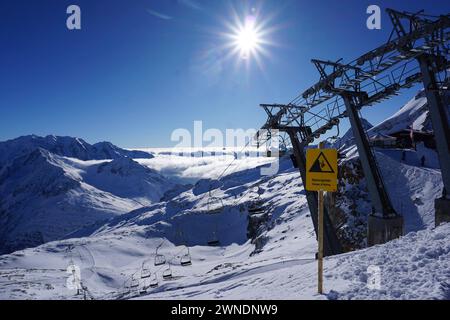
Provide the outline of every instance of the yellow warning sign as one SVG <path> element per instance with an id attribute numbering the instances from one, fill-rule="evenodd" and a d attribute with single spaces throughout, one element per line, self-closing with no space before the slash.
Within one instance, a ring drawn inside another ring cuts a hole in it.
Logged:
<path id="1" fill-rule="evenodd" d="M 337 149 L 307 149 L 306 156 L 306 190 L 311 191 L 317 191 L 321 190 L 326 191 L 337 191 Z"/>

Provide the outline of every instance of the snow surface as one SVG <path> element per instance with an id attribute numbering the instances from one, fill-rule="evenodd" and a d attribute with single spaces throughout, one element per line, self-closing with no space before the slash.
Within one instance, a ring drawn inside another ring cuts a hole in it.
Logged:
<path id="1" fill-rule="evenodd" d="M 221 157 L 206 155 L 201 149 L 179 154 L 185 150 L 145 149 L 150 159 L 133 159 L 121 156 L 108 161 L 85 156 L 81 153 L 55 153 L 42 147 L 20 153 L 0 170 L 2 235 L 16 239 L 15 228 L 31 233 L 30 225 L 39 226 L 36 230 L 46 230 L 47 240 L 55 240 L 35 247 L 30 236 L 28 248 L 0 256 L 0 299 L 84 299 L 66 286 L 73 266 L 80 267 L 80 279 L 87 298 L 104 299 L 444 299 L 450 298 L 450 223 L 434 228 L 434 200 L 443 191 L 439 168 L 432 151 L 420 145 L 417 151 L 408 151 L 405 160 L 401 160 L 403 150 L 375 150 L 376 158 L 394 206 L 404 216 L 406 235 L 385 244 L 326 258 L 324 264 L 325 293 L 317 294 L 317 262 L 314 257 L 318 247 L 299 174 L 287 157 L 281 159 L 279 172 L 272 176 L 261 176 L 259 167 L 273 164 L 274 159 L 253 155 L 230 162 L 237 150 L 214 150 L 226 154 Z M 423 106 L 423 98 L 419 95 L 392 117 L 376 127 L 382 135 L 400 127 L 405 128 L 412 123 L 426 125 Z M 357 160 L 357 150 L 351 143 L 343 151 L 346 162 Z M 99 217 L 102 209 L 109 214 L 109 218 L 86 222 L 84 216 Z M 431 160 L 425 167 L 420 167 L 419 159 L 423 153 Z M 180 262 L 189 253 L 193 265 L 183 267 Z M 156 254 L 165 256 L 166 263 L 155 266 Z M 249 207 L 260 206 L 262 213 L 249 215 Z M 65 222 L 82 224 L 60 232 Z M 221 243 L 214 247 L 206 245 L 213 238 Z M 379 286 L 373 286 L 374 269 L 379 280 Z M 156 288 L 149 287 L 155 276 L 158 283 Z M 163 274 L 169 271 L 173 274 L 169 279 L 163 279 Z M 210 214 L 216 208 L 223 208 L 215 214 Z M 69 219 L 75 215 L 81 219 Z"/>
<path id="2" fill-rule="evenodd" d="M 299 175 L 286 158 L 281 163 L 281 173 L 271 177 L 260 177 L 259 168 L 248 169 L 229 174 L 223 180 L 220 189 L 214 189 L 214 196 L 223 198 L 224 211 L 217 215 L 208 215 L 205 209 L 208 205 L 207 188 L 208 180 L 199 180 L 193 188 L 183 192 L 167 202 L 156 203 L 117 217 L 105 224 L 80 231 L 76 238 L 53 242 L 0 257 L 0 299 L 82 299 L 65 286 L 68 278 L 67 267 L 72 263 L 80 267 L 82 283 L 95 299 L 323 299 L 441 299 L 448 297 L 450 236 L 450 224 L 435 229 L 418 224 L 420 231 L 412 232 L 400 239 L 386 244 L 325 259 L 325 295 L 316 294 L 316 263 L 314 256 L 317 246 L 303 188 L 299 182 Z M 259 197 L 271 215 L 267 228 L 263 233 L 266 240 L 261 251 L 255 255 L 255 245 L 246 238 L 247 225 L 246 206 Z M 381 289 L 375 290 L 367 288 L 368 266 L 381 267 Z M 173 277 L 169 280 L 163 280 L 162 275 L 169 265 L 153 266 L 157 246 L 170 264 Z M 142 294 L 138 291 L 148 282 L 140 276 L 143 270 L 148 269 L 158 277 L 158 288 L 149 288 Z M 405 167 L 406 179 L 419 178 L 428 169 Z M 222 243 L 217 247 L 210 247 L 205 244 L 215 228 Z M 193 266 L 181 267 L 181 256 L 187 253 L 187 243 Z M 417 210 L 415 214 L 423 215 L 422 220 L 431 219 L 430 212 Z M 405 190 L 407 197 L 427 190 Z M 405 215 L 406 221 L 414 224 L 414 214 Z M 139 284 L 139 288 L 129 288 L 133 278 Z M 425 205 L 429 206 L 433 199 L 423 198 Z"/>
<path id="3" fill-rule="evenodd" d="M 143 166 L 129 158 L 120 157 L 113 160 L 87 161 L 61 156 L 39 147 L 19 156 L 12 150 L 27 150 L 28 146 L 19 146 L 10 150 L 10 157 L 0 169 L 0 253 L 6 253 L 58 239 L 76 230 L 127 212 L 151 203 L 159 201 L 165 192 L 175 187 L 175 185 L 153 170 Z M 67 144 L 54 144 L 51 150 L 64 150 Z M 0 143 L 0 148 L 6 144 L 11 146 L 12 142 Z M 70 141 L 76 141 L 82 145 L 77 139 L 71 137 Z"/>

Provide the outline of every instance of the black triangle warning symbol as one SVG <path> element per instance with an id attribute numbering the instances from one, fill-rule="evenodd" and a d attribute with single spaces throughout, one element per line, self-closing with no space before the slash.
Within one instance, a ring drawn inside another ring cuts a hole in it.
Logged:
<path id="1" fill-rule="evenodd" d="M 325 156 L 321 151 L 319 155 L 309 170 L 309 172 L 324 173 L 334 173 L 334 171 L 329 162 Z"/>

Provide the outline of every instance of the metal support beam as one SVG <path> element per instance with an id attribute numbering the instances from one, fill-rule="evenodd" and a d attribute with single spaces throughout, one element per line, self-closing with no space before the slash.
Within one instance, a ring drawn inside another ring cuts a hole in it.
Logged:
<path id="1" fill-rule="evenodd" d="M 324 208 L 324 256 L 329 256 L 338 254 L 343 252 L 339 241 L 337 237 L 326 208 Z M 297 162 L 301 177 L 304 187 L 306 184 L 306 160 L 304 151 L 305 145 L 300 142 L 298 136 L 298 129 L 288 128 L 286 130 L 290 138 L 295 158 Z M 318 200 L 316 192 L 306 191 L 305 192 L 316 236 L 318 233 Z"/>
<path id="2" fill-rule="evenodd" d="M 381 175 L 377 167 L 375 159 L 370 148 L 368 140 L 359 116 L 358 111 L 353 102 L 353 95 L 347 91 L 341 94 L 346 106 L 346 111 L 349 118 L 359 155 L 359 157 L 364 173 L 368 190 L 372 203 L 373 210 L 368 220 L 368 246 L 387 242 L 402 235 L 403 229 L 403 221 L 402 217 L 398 216 L 392 206 L 383 183 Z"/>
<path id="3" fill-rule="evenodd" d="M 450 138 L 449 121 L 446 108 L 447 106 L 440 94 L 440 89 L 436 79 L 437 71 L 433 63 L 433 57 L 428 54 L 423 54 L 417 58 L 419 63 L 422 75 L 425 93 L 427 98 L 428 108 L 433 128 L 441 170 L 443 184 L 444 186 L 442 198 L 436 199 L 435 206 L 436 212 L 435 221 L 437 226 L 443 221 L 450 222 L 450 196 L 448 193 L 450 190 Z"/>

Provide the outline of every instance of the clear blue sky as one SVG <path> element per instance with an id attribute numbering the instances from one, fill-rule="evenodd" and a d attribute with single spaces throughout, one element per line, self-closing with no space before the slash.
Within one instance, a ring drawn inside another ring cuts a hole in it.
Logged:
<path id="1" fill-rule="evenodd" d="M 450 12 L 450 2 L 438 0 L 417 1 L 407 0 L 383 1 L 348 0 L 268 0 L 264 1 L 178 0 L 1 0 L 0 5 L 0 141 L 27 134 L 52 134 L 82 137 L 89 142 L 107 140 L 124 147 L 171 146 L 170 135 L 175 128 L 192 129 L 194 120 L 203 120 L 205 128 L 258 128 L 265 120 L 265 113 L 258 107 L 259 103 L 286 103 L 318 79 L 318 74 L 310 62 L 311 58 L 334 59 L 343 57 L 347 62 L 386 41 L 391 29 L 390 23 L 383 10 L 382 30 L 370 31 L 365 27 L 367 6 L 371 4 L 403 10 L 414 11 L 421 9 L 433 14 Z M 269 31 L 264 38 L 271 43 L 263 46 L 267 55 L 260 59 L 260 66 L 250 57 L 245 62 L 237 56 L 228 57 L 229 49 L 224 46 L 230 40 L 223 34 L 231 31 L 227 26 L 234 23 L 233 10 L 243 20 L 252 8 L 257 8 L 259 22 L 266 21 L 265 29 Z M 394 100 L 363 112 L 371 123 L 377 123 L 395 111 L 414 94 L 415 88 Z M 70 31 L 66 28 L 66 7 L 71 4 L 78 4 L 82 11 L 82 30 Z"/>

